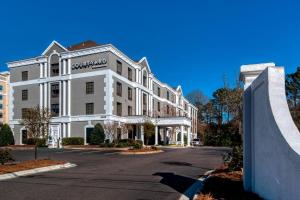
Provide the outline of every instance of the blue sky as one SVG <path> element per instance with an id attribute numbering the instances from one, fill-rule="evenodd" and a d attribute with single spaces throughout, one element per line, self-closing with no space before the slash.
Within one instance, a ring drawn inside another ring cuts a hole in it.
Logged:
<path id="1" fill-rule="evenodd" d="M 288 73 L 295 71 L 300 64 L 300 3 L 296 1 L 274 1 L 254 0 L 248 1 L 212 0 L 158 1 L 160 0 L 142 1 L 138 0 L 132 1 L 93 1 L 89 0 L 81 1 L 58 1 L 54 0 L 48 1 L 1 1 L 0 6 L 1 10 L 0 15 L 1 29 L 0 36 L 0 70 L 6 70 L 5 62 L 40 55 L 53 39 L 66 46 L 88 39 L 94 40 L 100 43 L 112 43 L 130 57 L 136 60 L 146 55 L 153 73 L 161 80 L 173 86 L 182 85 L 185 94 L 195 89 L 199 89 L 209 96 L 216 89 L 223 86 L 224 74 L 232 86 L 238 74 L 240 65 L 245 64 L 264 62 L 274 62 L 280 66 L 285 66 Z"/>

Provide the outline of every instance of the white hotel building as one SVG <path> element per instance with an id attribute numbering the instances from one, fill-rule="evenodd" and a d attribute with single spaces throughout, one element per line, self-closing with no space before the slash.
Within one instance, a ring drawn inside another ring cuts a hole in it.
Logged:
<path id="1" fill-rule="evenodd" d="M 8 63 L 10 74 L 10 89 L 9 122 L 13 130 L 16 144 L 22 144 L 27 135 L 26 131 L 20 122 L 27 109 L 38 105 L 50 109 L 54 115 L 51 121 L 50 132 L 53 143 L 59 139 L 66 137 L 83 137 L 86 144 L 89 143 L 90 133 L 96 123 L 106 124 L 114 122 L 118 124 L 130 124 L 132 128 L 125 137 L 130 138 L 144 140 L 143 125 L 144 121 L 151 121 L 155 126 L 155 144 L 162 142 L 182 144 L 185 138 L 189 141 L 197 136 L 197 109 L 184 98 L 181 87 L 173 88 L 157 79 L 152 72 L 145 57 L 135 62 L 111 44 L 99 45 L 92 41 L 88 41 L 66 48 L 54 40 L 40 56 L 28 59 L 15 61 Z"/>

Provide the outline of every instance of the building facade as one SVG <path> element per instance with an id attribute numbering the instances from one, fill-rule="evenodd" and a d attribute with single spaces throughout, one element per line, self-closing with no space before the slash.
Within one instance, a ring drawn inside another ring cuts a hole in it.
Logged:
<path id="1" fill-rule="evenodd" d="M 9 119 L 8 115 L 9 111 L 8 107 L 9 97 L 9 80 L 10 76 L 9 72 L 1 72 L 0 75 L 0 122 L 1 124 L 5 124 L 9 123 Z"/>
<path id="2" fill-rule="evenodd" d="M 105 128 L 113 123 L 120 127 L 125 124 L 130 126 L 126 134 L 120 134 L 122 138 L 130 138 L 144 140 L 143 123 L 150 120 L 155 126 L 155 145 L 161 142 L 183 144 L 184 136 L 189 141 L 197 135 L 197 109 L 184 98 L 181 87 L 173 88 L 159 81 L 152 73 L 146 58 L 135 62 L 111 44 L 99 45 L 91 41 L 85 42 L 66 48 L 54 40 L 40 56 L 24 60 L 9 62 L 8 66 L 10 71 L 10 92 L 9 121 L 14 133 L 16 144 L 22 144 L 27 132 L 19 122 L 28 108 L 38 106 L 50 109 L 53 114 L 50 127 L 50 145 L 65 137 L 83 137 L 86 144 L 89 143 L 89 136 L 95 124 L 100 122 Z"/>

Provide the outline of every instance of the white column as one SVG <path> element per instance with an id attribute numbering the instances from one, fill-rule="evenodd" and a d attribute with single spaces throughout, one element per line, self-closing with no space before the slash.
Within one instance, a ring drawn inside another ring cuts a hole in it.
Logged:
<path id="1" fill-rule="evenodd" d="M 71 59 L 66 60 L 68 61 L 68 74 L 71 74 Z"/>
<path id="2" fill-rule="evenodd" d="M 63 63 L 63 73 L 61 74 L 65 75 L 66 73 L 66 60 L 64 58 Z"/>
<path id="3" fill-rule="evenodd" d="M 44 76 L 46 79 L 47 75 L 48 67 L 48 63 L 46 63 L 48 62 L 44 63 Z"/>
<path id="4" fill-rule="evenodd" d="M 177 129 L 175 132 L 175 143 L 177 146 L 177 142 L 178 136 L 177 138 L 178 134 Z"/>
<path id="5" fill-rule="evenodd" d="M 48 108 L 47 101 L 48 103 L 47 98 L 48 100 L 47 89 L 47 83 L 44 83 L 43 87 L 44 86 L 43 94 L 44 92 L 43 97 L 44 95 L 43 101 L 44 99 L 43 106 Z"/>
<path id="6" fill-rule="evenodd" d="M 190 134 L 191 130 L 190 132 L 191 128 L 191 127 L 188 127 L 187 130 L 187 146 L 190 146 L 191 137 L 190 139 L 191 133 Z"/>
<path id="7" fill-rule="evenodd" d="M 48 86 L 47 95 L 48 99 L 47 103 L 47 107 L 51 110 L 51 98 L 50 100 L 51 96 L 51 84 L 49 81 Z"/>
<path id="8" fill-rule="evenodd" d="M 62 115 L 62 83 L 63 82 L 59 81 L 59 117 L 63 116 Z"/>
<path id="9" fill-rule="evenodd" d="M 183 130 L 184 132 L 184 126 L 180 126 L 181 134 L 181 146 L 184 146 L 184 135 Z"/>
<path id="10" fill-rule="evenodd" d="M 40 68 L 40 78 L 43 78 L 43 63 L 41 63 L 39 64 Z"/>
<path id="11" fill-rule="evenodd" d="M 155 126 L 155 145 L 158 145 L 158 126 Z"/>
<path id="12" fill-rule="evenodd" d="M 43 105 L 43 84 L 39 84 L 40 92 L 39 97 L 40 95 L 40 100 L 39 107 L 41 108 L 45 107 Z"/>
<path id="13" fill-rule="evenodd" d="M 67 123 L 67 130 L 68 132 L 67 137 L 71 137 L 71 123 Z"/>
<path id="14" fill-rule="evenodd" d="M 63 99 L 62 97 L 63 101 L 63 116 L 67 115 L 66 114 L 66 109 L 67 111 L 66 104 L 66 88 L 67 82 L 65 81 L 63 81 L 63 92 L 62 90 L 63 94 Z"/>
<path id="15" fill-rule="evenodd" d="M 68 98 L 68 112 L 67 110 L 68 116 L 71 116 L 71 80 L 68 80 L 67 84 L 68 82 L 68 96 L 67 94 Z"/>
<path id="16" fill-rule="evenodd" d="M 142 124 L 141 129 L 141 133 L 140 137 L 141 135 L 141 140 L 143 143 L 144 146 L 144 126 Z"/>
<path id="17" fill-rule="evenodd" d="M 66 136 L 66 123 L 61 124 L 63 125 L 62 135 L 64 139 Z"/>

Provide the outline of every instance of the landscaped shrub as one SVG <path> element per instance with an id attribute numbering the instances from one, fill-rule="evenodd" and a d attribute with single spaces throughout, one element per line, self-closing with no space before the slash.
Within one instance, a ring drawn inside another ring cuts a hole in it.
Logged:
<path id="1" fill-rule="evenodd" d="M 46 139 L 44 138 L 29 138 L 24 141 L 23 142 L 24 144 L 31 145 L 37 145 L 39 147 L 46 147 Z"/>
<path id="2" fill-rule="evenodd" d="M 84 138 L 80 137 L 70 137 L 68 138 L 63 138 L 62 141 L 62 145 L 66 146 L 67 145 L 84 145 Z"/>
<path id="3" fill-rule="evenodd" d="M 225 155 L 223 159 L 226 164 L 228 165 L 228 169 L 231 171 L 240 170 L 243 166 L 243 150 L 242 146 L 234 146 L 231 152 L 230 152 L 226 155 Z"/>
<path id="4" fill-rule="evenodd" d="M 135 140 L 135 142 L 133 146 L 134 149 L 142 149 L 143 146 L 143 142 L 140 140 Z"/>
<path id="5" fill-rule="evenodd" d="M 94 128 L 91 134 L 90 143 L 90 144 L 97 145 L 98 145 L 104 142 L 105 137 L 104 130 L 101 124 L 99 123 L 97 123 Z"/>
<path id="6" fill-rule="evenodd" d="M 9 149 L 0 149 L 0 162 L 3 166 L 3 164 L 8 162 L 10 161 L 14 161 L 14 160 L 11 154 Z"/>
<path id="7" fill-rule="evenodd" d="M 8 124 L 4 124 L 1 129 L 0 132 L 0 146 L 2 146 L 13 145 L 14 143 L 14 139 L 12 131 L 9 126 Z"/>

